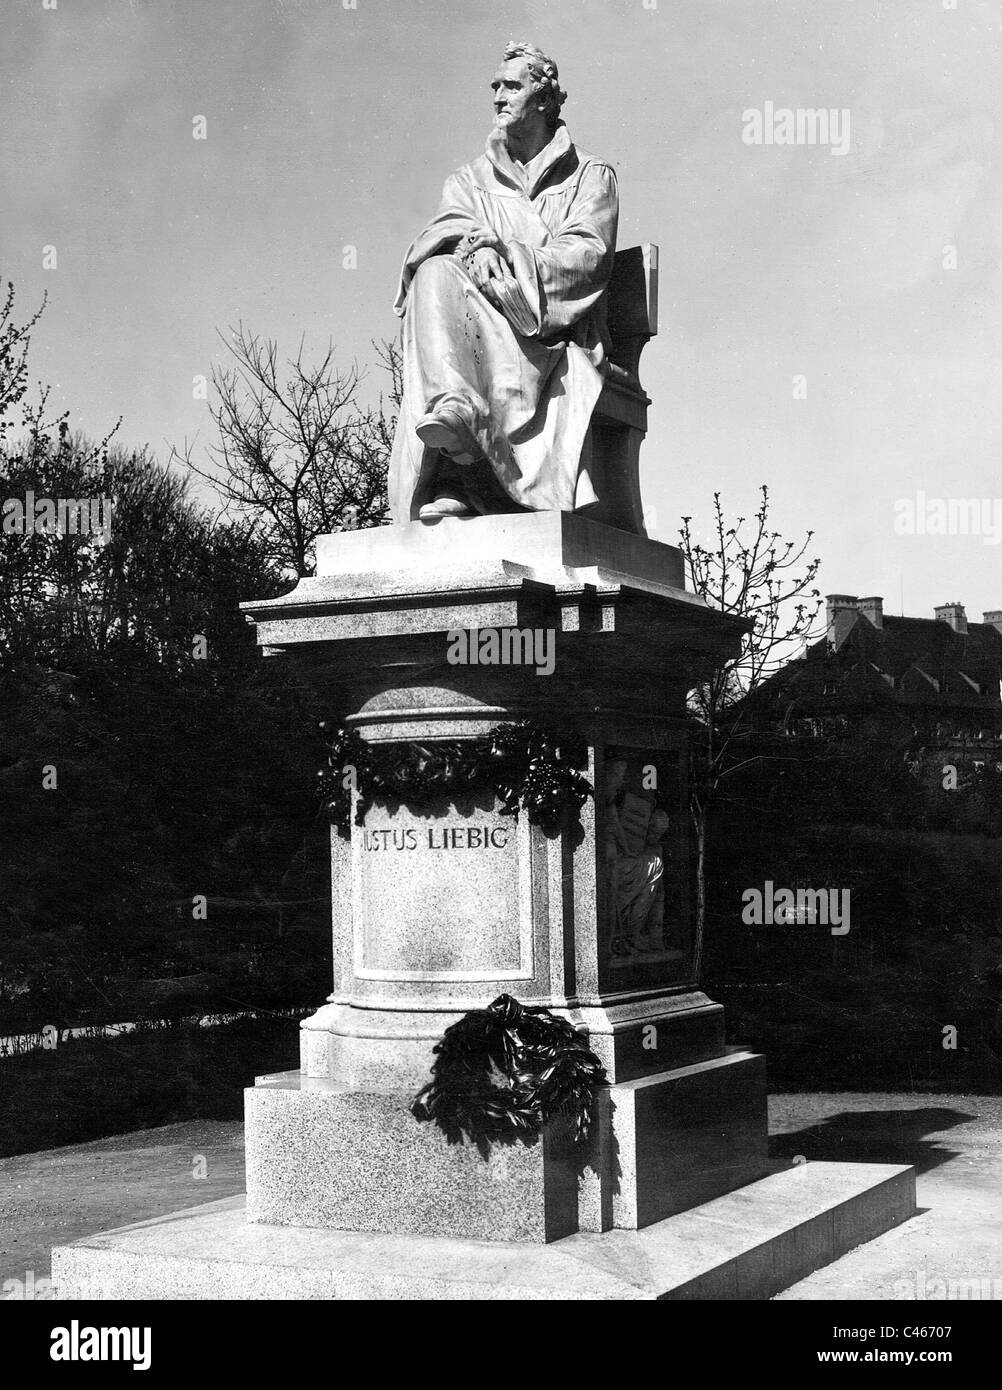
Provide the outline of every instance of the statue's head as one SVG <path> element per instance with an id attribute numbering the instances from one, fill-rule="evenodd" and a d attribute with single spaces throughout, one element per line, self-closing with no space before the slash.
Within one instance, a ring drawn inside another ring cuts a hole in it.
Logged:
<path id="1" fill-rule="evenodd" d="M 516 133 L 542 121 L 550 132 L 556 129 L 566 94 L 560 87 L 556 63 L 536 47 L 526 43 L 509 42 L 505 47 L 503 59 L 491 83 L 493 93 L 497 128 L 503 133 Z"/>

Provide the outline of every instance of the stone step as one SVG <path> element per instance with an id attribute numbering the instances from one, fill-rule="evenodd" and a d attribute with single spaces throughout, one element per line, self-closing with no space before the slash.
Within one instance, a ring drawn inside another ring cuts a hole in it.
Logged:
<path id="1" fill-rule="evenodd" d="M 809 1162 L 789 1168 L 641 1230 L 575 1234 L 547 1245 L 347 1232 L 253 1224 L 245 1220 L 243 1198 L 232 1198 L 94 1236 L 53 1251 L 53 1276 L 60 1299 L 523 1300 L 766 1299 L 915 1213 L 914 1169 L 898 1165 Z"/>

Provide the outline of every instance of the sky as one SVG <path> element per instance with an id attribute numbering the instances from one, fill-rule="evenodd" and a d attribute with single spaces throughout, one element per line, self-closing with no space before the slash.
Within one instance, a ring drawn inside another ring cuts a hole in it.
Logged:
<path id="1" fill-rule="evenodd" d="M 52 407 L 69 410 L 72 426 L 98 436 L 121 416 L 120 440 L 168 456 L 171 444 L 214 441 L 208 403 L 193 398 L 193 381 L 226 357 L 218 335 L 240 321 L 290 354 L 304 337 L 308 356 L 334 340 L 339 362 L 372 363 L 366 389 L 381 385 L 372 343 L 400 331 L 391 309 L 403 250 L 434 210 L 445 175 L 479 154 L 492 123 L 488 83 L 508 38 L 527 39 L 553 55 L 569 95 L 563 114 L 573 139 L 617 168 L 621 198 L 620 247 L 651 240 L 660 247 L 660 332 L 644 352 L 641 376 L 653 403 L 641 474 L 650 534 L 673 543 L 683 513 L 704 526 L 717 490 L 730 517 L 752 513 L 759 483 L 770 485 L 775 527 L 791 540 L 813 530 L 822 591 L 883 596 L 888 611 L 931 616 L 934 605 L 960 600 L 973 620 L 1002 605 L 1002 547 L 988 535 L 898 535 L 908 500 L 1002 499 L 1002 63 L 1002 6 L 984 0 L 548 0 L 185 0 L 4 0 L 0 77 L 0 276 L 14 282 L 22 312 L 50 297 L 32 344 L 31 375 L 53 384 Z M 777 108 L 849 111 L 849 147 L 747 142 L 745 111 Z M 347 245 L 356 247 L 357 267 L 343 268 Z"/>

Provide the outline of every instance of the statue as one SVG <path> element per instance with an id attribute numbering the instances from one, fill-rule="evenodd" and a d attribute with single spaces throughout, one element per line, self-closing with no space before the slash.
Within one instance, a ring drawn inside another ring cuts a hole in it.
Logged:
<path id="1" fill-rule="evenodd" d="M 484 155 L 447 178 L 440 208 L 406 253 L 395 310 L 403 319 L 404 392 L 390 463 L 390 503 L 395 522 L 502 512 L 580 509 L 598 502 L 583 451 L 591 415 L 602 389 L 606 342 L 602 297 L 612 271 L 618 212 L 617 183 L 611 166 L 574 146 L 559 113 L 566 94 L 560 89 L 556 64 L 530 44 L 509 43 L 492 83 L 496 121 Z"/>
<path id="2" fill-rule="evenodd" d="M 604 852 L 611 919 L 610 955 L 617 959 L 667 950 L 666 901 L 665 892 L 666 840 L 670 826 L 669 815 L 656 805 L 652 796 L 627 790 L 629 767 L 625 759 L 613 758 L 606 765 L 603 791 L 604 813 Z"/>
<path id="3" fill-rule="evenodd" d="M 659 808 L 651 812 L 647 805 L 643 843 L 637 852 L 624 856 L 617 866 L 615 911 L 617 930 L 611 945 L 612 955 L 630 955 L 661 951 L 667 947 L 665 916 L 665 851 L 664 844 L 670 825 L 669 816 Z"/>

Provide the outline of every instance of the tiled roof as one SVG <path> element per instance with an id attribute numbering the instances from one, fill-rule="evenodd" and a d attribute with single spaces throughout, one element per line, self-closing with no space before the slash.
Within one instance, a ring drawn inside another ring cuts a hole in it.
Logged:
<path id="1" fill-rule="evenodd" d="M 919 705 L 959 711 L 1001 710 L 1002 634 L 990 623 L 969 623 L 967 632 L 957 632 L 944 620 L 885 615 L 882 628 L 877 628 L 861 613 L 846 633 L 837 651 L 830 651 L 827 637 L 812 645 L 801 660 L 792 662 L 764 683 L 755 703 L 784 704 L 794 701 L 805 706 L 831 708 L 857 704 Z"/>

